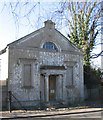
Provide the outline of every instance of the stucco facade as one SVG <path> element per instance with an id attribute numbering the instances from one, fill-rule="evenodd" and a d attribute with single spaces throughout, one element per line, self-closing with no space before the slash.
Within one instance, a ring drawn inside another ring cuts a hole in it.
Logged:
<path id="1" fill-rule="evenodd" d="M 39 105 L 39 103 L 60 102 L 64 104 L 66 104 L 73 103 L 84 99 L 84 91 L 83 70 L 83 59 L 82 52 L 72 44 L 71 44 L 69 40 L 58 31 L 55 28 L 55 24 L 51 21 L 49 20 L 45 22 L 45 26 L 42 28 L 18 40 L 8 45 L 9 50 L 9 61 L 8 86 L 8 90 L 12 92 L 13 95 L 20 101 L 23 106 L 32 106 Z M 13 104 L 15 106 L 17 106 L 16 100 L 12 98 Z"/>

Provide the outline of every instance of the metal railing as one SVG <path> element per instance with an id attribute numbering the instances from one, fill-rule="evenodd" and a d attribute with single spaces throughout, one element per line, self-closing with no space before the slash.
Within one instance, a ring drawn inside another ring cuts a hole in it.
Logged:
<path id="1" fill-rule="evenodd" d="M 11 91 L 8 91 L 8 109 L 11 113 L 13 109 L 12 106 L 12 97 L 16 100 L 19 105 L 20 105 L 21 109 L 25 109 L 23 110 L 27 111 L 27 109 L 23 107 L 25 106 L 22 106 L 21 102 L 13 95 Z"/>

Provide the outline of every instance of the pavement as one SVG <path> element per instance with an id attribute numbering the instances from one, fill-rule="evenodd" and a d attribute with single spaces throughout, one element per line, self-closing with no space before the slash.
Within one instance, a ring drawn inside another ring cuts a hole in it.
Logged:
<path id="1" fill-rule="evenodd" d="M 8 112 L 10 111 L 0 112 L 1 114 L 0 119 L 3 119 L 8 120 L 6 119 L 12 120 L 10 119 L 23 120 L 21 119 L 29 120 L 42 119 L 40 118 L 45 119 L 61 119 L 62 117 L 62 120 L 65 119 L 74 118 L 72 119 L 78 118 L 78 120 L 81 119 L 91 119 L 96 120 L 98 119 L 103 120 L 103 108 L 83 108 L 73 109 L 63 108 L 61 109 L 56 110 L 54 109 L 40 110 L 30 111 L 26 111 L 26 112 L 22 110 L 20 111 L 21 110 L 17 111 L 18 110 L 14 111 L 10 112 L 12 113 Z"/>

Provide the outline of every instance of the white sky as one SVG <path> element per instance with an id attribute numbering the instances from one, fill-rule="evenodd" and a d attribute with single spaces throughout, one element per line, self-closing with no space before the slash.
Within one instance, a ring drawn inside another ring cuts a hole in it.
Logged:
<path id="1" fill-rule="evenodd" d="M 15 25 L 14 20 L 14 19 L 10 13 L 8 13 L 9 8 L 8 10 L 4 8 L 2 13 L 1 11 L 2 7 L 1 7 L 3 3 L 4 2 L 0 2 L 0 27 L 1 28 L 0 31 L 0 50 L 1 50 L 6 47 L 6 45 L 14 41 L 19 38 L 20 38 L 36 30 L 37 28 L 34 27 L 34 28 L 29 27 L 31 26 L 27 26 L 21 25 L 19 23 L 19 27 Z M 3 80 L 7 78 L 8 69 L 7 66 L 8 66 L 7 63 L 8 63 L 7 59 L 8 55 L 6 53 L 4 54 L 1 56 L 0 55 L 1 63 L 1 72 L 0 79 Z M 101 61 L 100 57 L 97 59 L 93 60 L 93 64 L 97 66 L 97 67 L 100 66 L 100 62 L 101 64 L 100 59 Z M 95 53 L 99 53 L 101 50 L 100 46 L 98 46 L 94 51 Z M 62 34 L 66 35 L 67 33 L 66 29 L 62 29 L 60 30 Z M 47 20 L 47 16 L 48 17 L 47 15 L 44 19 L 44 21 Z M 42 27 L 43 26 L 41 22 L 41 26 L 39 27 Z"/>

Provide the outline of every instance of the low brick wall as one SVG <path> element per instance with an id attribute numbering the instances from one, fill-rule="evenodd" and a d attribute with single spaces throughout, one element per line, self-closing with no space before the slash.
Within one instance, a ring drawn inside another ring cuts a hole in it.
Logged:
<path id="1" fill-rule="evenodd" d="M 0 80 L 0 105 L 1 103 L 0 110 L 8 109 L 7 108 L 8 104 L 8 88 L 6 82 L 7 81 L 3 81 L 1 82 Z"/>

